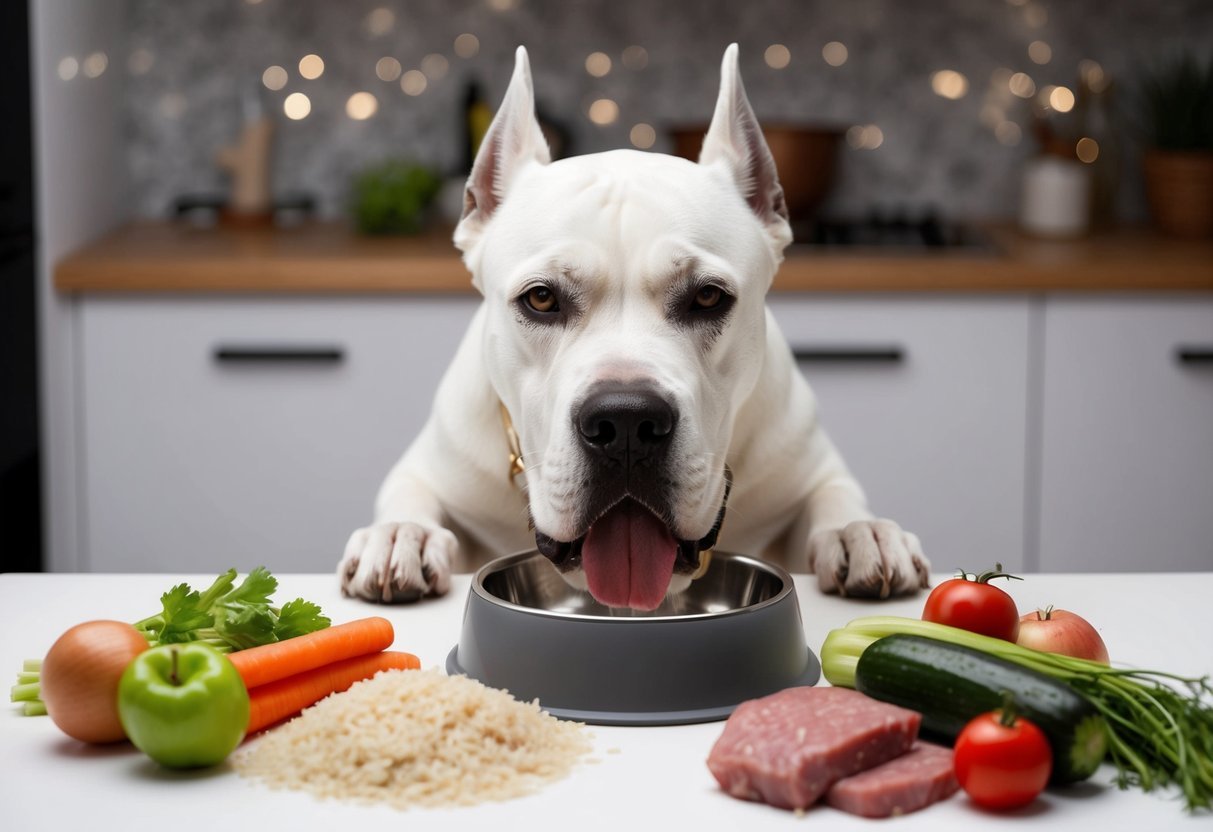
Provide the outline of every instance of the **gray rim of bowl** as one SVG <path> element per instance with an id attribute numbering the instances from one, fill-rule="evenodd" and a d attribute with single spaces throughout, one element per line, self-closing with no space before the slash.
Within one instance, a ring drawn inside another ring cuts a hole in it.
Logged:
<path id="1" fill-rule="evenodd" d="M 473 575 L 472 590 L 479 597 L 492 604 L 527 614 L 564 620 L 603 622 L 637 622 L 641 623 L 697 621 L 730 617 L 759 611 L 777 603 L 795 590 L 792 575 L 781 567 L 749 556 L 730 553 L 716 553 L 715 557 L 727 558 L 773 574 L 781 580 L 783 585 L 780 591 L 770 598 L 752 605 L 716 612 L 673 615 L 625 617 L 616 617 L 560 612 L 515 604 L 490 593 L 483 586 L 484 578 L 522 561 L 544 556 L 535 550 L 528 550 L 491 561 Z"/>

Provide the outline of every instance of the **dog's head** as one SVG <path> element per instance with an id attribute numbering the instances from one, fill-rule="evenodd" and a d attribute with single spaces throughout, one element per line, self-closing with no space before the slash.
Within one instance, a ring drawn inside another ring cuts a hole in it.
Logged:
<path id="1" fill-rule="evenodd" d="M 688 585 L 703 550 L 713 545 L 729 492 L 726 459 L 736 415 L 756 384 L 765 350 L 765 295 L 791 235 L 774 164 L 746 96 L 737 67 L 737 46 L 725 50 L 718 102 L 697 163 L 661 154 L 622 150 L 552 161 L 536 117 L 527 52 L 519 47 L 511 84 L 481 146 L 467 185 L 464 214 L 454 237 L 487 304 L 483 360 L 492 385 L 511 415 L 521 439 L 529 504 L 538 546 L 575 585 L 584 586 L 605 605 L 649 609 Z"/>

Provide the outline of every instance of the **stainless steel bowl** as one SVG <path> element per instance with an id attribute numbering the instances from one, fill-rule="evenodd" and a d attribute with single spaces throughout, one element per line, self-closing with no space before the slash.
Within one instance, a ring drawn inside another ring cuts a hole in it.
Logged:
<path id="1" fill-rule="evenodd" d="M 706 573 L 685 592 L 651 612 L 611 609 L 569 586 L 545 558 L 536 552 L 525 552 L 492 562 L 476 573 L 468 596 L 460 641 L 447 657 L 447 672 L 465 674 L 488 685 L 506 690 L 522 701 L 538 698 L 543 708 L 560 717 L 597 724 L 626 725 L 680 724 L 725 719 L 739 703 L 793 686 L 815 684 L 821 672 L 817 658 L 807 646 L 792 577 L 781 568 L 744 556 L 716 552 Z"/>

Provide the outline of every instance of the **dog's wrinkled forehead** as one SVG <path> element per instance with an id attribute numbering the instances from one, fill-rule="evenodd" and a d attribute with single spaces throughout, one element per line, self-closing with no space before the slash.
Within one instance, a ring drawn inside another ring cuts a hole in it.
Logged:
<path id="1" fill-rule="evenodd" d="M 500 289 L 528 271 L 556 264 L 591 275 L 604 273 L 625 281 L 653 279 L 691 263 L 708 271 L 723 272 L 739 283 L 756 277 L 766 279 L 773 270 L 773 256 L 759 225 L 723 172 L 671 156 L 623 150 L 582 156 L 530 168 L 519 175 L 482 239 L 481 280 Z"/>

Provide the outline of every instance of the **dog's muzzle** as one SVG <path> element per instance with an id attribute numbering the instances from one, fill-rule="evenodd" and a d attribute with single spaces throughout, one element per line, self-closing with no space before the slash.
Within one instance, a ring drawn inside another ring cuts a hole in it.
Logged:
<path id="1" fill-rule="evenodd" d="M 675 537 L 674 497 L 677 481 L 670 462 L 679 418 L 676 408 L 651 384 L 640 382 L 603 382 L 594 386 L 571 414 L 586 474 L 580 495 L 580 510 L 573 527 L 585 530 L 575 540 L 559 541 L 536 529 L 536 547 L 566 574 L 580 568 L 590 593 L 606 606 L 652 609 L 662 603 L 674 574 L 698 575 L 707 565 L 703 553 L 715 545 L 727 501 L 727 489 L 712 529 L 701 538 L 690 540 Z"/>

